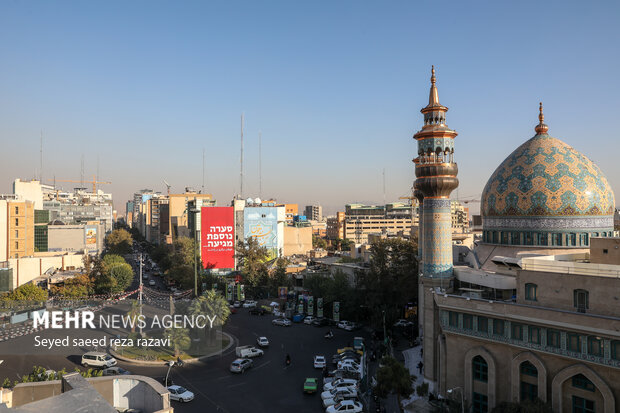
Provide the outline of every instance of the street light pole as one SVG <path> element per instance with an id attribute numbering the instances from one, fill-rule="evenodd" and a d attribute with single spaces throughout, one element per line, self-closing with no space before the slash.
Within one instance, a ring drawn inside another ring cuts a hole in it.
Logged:
<path id="1" fill-rule="evenodd" d="M 143 258 L 141 253 L 139 261 L 140 265 L 139 282 L 139 303 L 140 315 L 139 320 L 142 320 L 142 311 L 143 289 L 143 277 L 142 272 Z M 139 329 L 140 335 L 142 338 L 142 323 L 139 323 Z"/>

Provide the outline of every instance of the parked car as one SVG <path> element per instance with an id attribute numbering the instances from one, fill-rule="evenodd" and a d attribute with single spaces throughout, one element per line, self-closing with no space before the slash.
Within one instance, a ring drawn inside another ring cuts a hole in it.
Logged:
<path id="1" fill-rule="evenodd" d="M 347 400 L 360 401 L 355 397 L 348 397 L 345 395 L 341 395 L 333 398 L 328 399 L 324 399 L 322 402 L 325 409 L 330 408 L 328 407 L 333 406 Z"/>
<path id="2" fill-rule="evenodd" d="M 291 326 L 291 321 L 287 319 L 283 318 L 279 318 L 272 320 L 272 322 L 273 325 L 284 326 Z"/>
<path id="3" fill-rule="evenodd" d="M 302 322 L 304 318 L 303 314 L 296 314 L 292 316 L 292 321 L 296 323 Z"/>
<path id="4" fill-rule="evenodd" d="M 247 345 L 246 346 L 242 346 L 236 347 L 235 351 L 237 356 L 237 357 L 244 358 L 251 358 L 261 356 L 264 354 L 263 350 L 258 349 L 253 346 Z"/>
<path id="5" fill-rule="evenodd" d="M 118 361 L 106 353 L 100 352 L 86 352 L 82 357 L 81 363 L 83 367 L 87 367 L 106 368 L 115 366 Z"/>
<path id="6" fill-rule="evenodd" d="M 156 284 L 155 280 L 154 279 L 150 279 L 149 282 L 149 286 L 155 286 Z"/>
<path id="7" fill-rule="evenodd" d="M 329 321 L 326 318 L 322 317 L 318 317 L 320 318 L 316 318 L 312 321 L 312 325 L 316 327 L 326 326 L 329 325 Z"/>
<path id="8" fill-rule="evenodd" d="M 396 327 L 410 327 L 414 325 L 414 323 L 404 319 L 400 319 L 396 321 L 393 326 Z"/>
<path id="9" fill-rule="evenodd" d="M 234 373 L 244 373 L 248 368 L 252 367 L 253 363 L 253 361 L 249 359 L 244 359 L 238 358 L 231 363 L 230 367 L 230 371 Z"/>
<path id="10" fill-rule="evenodd" d="M 120 367 L 111 367 L 103 370 L 102 371 L 102 376 L 106 376 L 125 375 L 129 375 L 132 373 L 131 372 Z"/>
<path id="11" fill-rule="evenodd" d="M 269 346 L 269 342 L 267 338 L 263 336 L 264 337 L 258 337 L 257 340 L 257 344 L 261 347 L 267 347 Z"/>
<path id="12" fill-rule="evenodd" d="M 335 405 L 331 406 L 326 409 L 326 413 L 338 413 L 342 412 L 353 413 L 359 413 L 363 411 L 362 403 L 356 401 L 350 400 L 345 400 Z"/>
<path id="13" fill-rule="evenodd" d="M 242 307 L 241 306 L 241 302 L 239 301 L 235 301 L 234 300 L 233 307 L 238 308 Z"/>
<path id="14" fill-rule="evenodd" d="M 322 400 L 323 400 L 340 396 L 344 396 L 355 397 L 357 396 L 357 389 L 353 385 L 348 387 L 340 387 L 334 388 L 329 391 L 322 391 L 321 396 Z"/>
<path id="15" fill-rule="evenodd" d="M 337 378 L 328 383 L 325 383 L 323 389 L 325 391 L 329 391 L 334 388 L 338 387 L 342 387 L 357 386 L 359 382 L 357 381 L 359 380 L 344 378 Z"/>
<path id="16" fill-rule="evenodd" d="M 246 300 L 243 304 L 243 308 L 254 308 L 257 306 L 257 302 L 253 300 Z"/>
<path id="17" fill-rule="evenodd" d="M 194 394 L 183 387 L 176 385 L 172 385 L 167 388 L 170 394 L 170 399 L 182 402 L 188 402 L 194 399 Z"/>
<path id="18" fill-rule="evenodd" d="M 254 307 L 252 307 L 249 311 L 250 314 L 253 315 L 264 315 L 266 312 L 266 310 L 262 308 Z"/>
<path id="19" fill-rule="evenodd" d="M 340 369 L 343 369 L 348 366 L 349 366 L 359 371 L 361 368 L 360 364 L 359 364 L 352 360 L 342 360 L 344 361 L 340 361 L 337 366 L 339 370 Z"/>
<path id="20" fill-rule="evenodd" d="M 325 367 L 326 365 L 326 361 L 324 356 L 320 355 L 315 355 L 314 358 L 314 363 L 313 361 L 314 368 L 319 368 L 321 369 Z"/>
<path id="21" fill-rule="evenodd" d="M 303 319 L 303 323 L 306 324 L 310 325 L 315 319 L 315 317 L 311 316 L 307 316 Z"/>
<path id="22" fill-rule="evenodd" d="M 343 329 L 347 331 L 352 331 L 354 328 L 354 323 L 344 320 L 337 324 L 337 327 Z"/>
<path id="23" fill-rule="evenodd" d="M 306 378 L 305 380 L 303 389 L 304 393 L 313 394 L 311 393 L 316 393 L 318 389 L 318 380 L 315 378 Z"/>

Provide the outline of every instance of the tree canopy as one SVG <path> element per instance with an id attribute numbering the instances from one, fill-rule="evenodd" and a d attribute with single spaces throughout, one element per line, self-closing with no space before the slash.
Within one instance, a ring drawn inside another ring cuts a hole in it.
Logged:
<path id="1" fill-rule="evenodd" d="M 403 364 L 399 363 L 397 360 L 390 356 L 385 356 L 381 361 L 381 366 L 377 371 L 377 384 L 375 388 L 378 395 L 383 398 L 387 397 L 387 395 L 393 392 L 397 395 L 400 407 L 400 402 L 401 398 L 408 398 L 414 391 L 412 384 L 416 379 Z"/>
<path id="2" fill-rule="evenodd" d="M 3 298 L 6 300 L 17 301 L 46 301 L 48 297 L 48 291 L 41 288 L 33 284 L 29 283 L 20 286 L 15 289 Z"/>
<path id="3" fill-rule="evenodd" d="M 116 229 L 106 236 L 105 241 L 106 247 L 108 252 L 112 254 L 118 254 L 122 255 L 132 253 L 132 244 L 133 242 L 131 234 L 125 229 Z"/>

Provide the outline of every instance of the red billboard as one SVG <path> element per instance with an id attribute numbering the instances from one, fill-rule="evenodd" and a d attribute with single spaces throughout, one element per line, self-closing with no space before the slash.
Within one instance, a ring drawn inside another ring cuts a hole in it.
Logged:
<path id="1" fill-rule="evenodd" d="M 234 212 L 233 207 L 202 207 L 201 212 L 201 254 L 203 267 L 207 269 L 230 269 L 234 268 Z"/>

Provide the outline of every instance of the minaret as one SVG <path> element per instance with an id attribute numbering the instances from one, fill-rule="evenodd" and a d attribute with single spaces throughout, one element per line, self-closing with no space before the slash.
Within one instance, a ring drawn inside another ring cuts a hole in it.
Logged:
<path id="1" fill-rule="evenodd" d="M 454 138 L 458 135 L 454 130 L 449 129 L 445 123 L 447 108 L 439 103 L 434 66 L 432 67 L 431 86 L 428 105 L 420 111 L 424 116 L 424 124 L 421 130 L 414 135 L 418 143 L 418 158 L 414 159 L 416 176 L 414 188 L 420 192 L 423 197 L 423 231 L 420 237 L 423 241 L 423 262 L 422 273 L 425 277 L 438 278 L 451 277 L 453 264 L 452 253 L 452 239 L 450 202 L 449 198 L 450 194 L 458 185 L 457 173 L 458 169 L 453 157 L 454 151 Z"/>
<path id="2" fill-rule="evenodd" d="M 439 378 L 445 378 L 445 364 L 440 358 L 440 348 L 443 338 L 440 334 L 439 313 L 433 298 L 436 288 L 449 289 L 453 275 L 452 240 L 450 193 L 459 186 L 457 177 L 458 169 L 454 160 L 454 139 L 458 134 L 446 126 L 446 113 L 449 109 L 439 103 L 434 66 L 433 67 L 428 105 L 420 111 L 424 116 L 424 126 L 412 137 L 418 141 L 418 157 L 414 159 L 416 178 L 414 185 L 414 193 L 420 204 L 418 243 L 419 247 L 420 284 L 418 302 L 419 326 L 423 335 L 424 361 L 424 377 L 431 385 L 431 391 L 443 394 L 445 385 Z"/>

